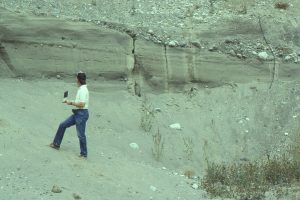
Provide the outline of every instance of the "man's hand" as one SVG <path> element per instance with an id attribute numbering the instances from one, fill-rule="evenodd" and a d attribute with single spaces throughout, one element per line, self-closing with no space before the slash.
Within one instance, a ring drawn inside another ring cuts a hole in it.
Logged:
<path id="1" fill-rule="evenodd" d="M 72 105 L 73 102 L 72 101 L 68 101 L 67 99 L 66 104 L 68 105 Z"/>
<path id="2" fill-rule="evenodd" d="M 66 103 L 68 105 L 73 105 L 73 102 L 66 99 L 65 100 L 64 98 L 63 103 Z"/>

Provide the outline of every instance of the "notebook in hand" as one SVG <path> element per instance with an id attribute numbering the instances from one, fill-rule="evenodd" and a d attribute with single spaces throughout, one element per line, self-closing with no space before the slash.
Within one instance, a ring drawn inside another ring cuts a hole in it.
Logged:
<path id="1" fill-rule="evenodd" d="M 68 95 L 68 91 L 65 91 L 64 94 L 63 102 L 66 102 Z"/>

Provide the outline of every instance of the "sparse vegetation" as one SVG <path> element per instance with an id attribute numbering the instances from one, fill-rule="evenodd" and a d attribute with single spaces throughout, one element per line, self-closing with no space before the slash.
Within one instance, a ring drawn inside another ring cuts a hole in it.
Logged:
<path id="1" fill-rule="evenodd" d="M 156 133 L 153 136 L 153 143 L 152 154 L 156 161 L 159 161 L 163 153 L 164 147 L 164 142 L 161 134 L 160 133 L 159 128 L 158 128 Z"/>
<path id="2" fill-rule="evenodd" d="M 196 87 L 192 87 L 187 91 L 185 92 L 188 98 L 189 96 L 190 99 L 196 96 L 198 91 L 197 92 L 197 88 Z"/>
<path id="3" fill-rule="evenodd" d="M 137 11 L 136 10 L 136 6 L 134 5 L 136 5 L 135 1 L 137 0 L 132 0 L 131 2 L 131 6 L 130 15 L 134 16 L 135 15 Z"/>
<path id="4" fill-rule="evenodd" d="M 275 8 L 280 9 L 287 10 L 289 6 L 289 4 L 284 2 L 276 2 L 275 4 Z"/>
<path id="5" fill-rule="evenodd" d="M 209 10 L 210 14 L 213 14 L 215 12 L 214 5 L 216 0 L 209 0 L 210 8 L 210 12 Z"/>
<path id="6" fill-rule="evenodd" d="M 184 138 L 183 137 L 183 142 L 185 147 L 184 152 L 185 153 L 188 160 L 192 160 L 192 157 L 194 149 L 194 144 L 192 138 L 188 137 Z"/>
<path id="7" fill-rule="evenodd" d="M 290 186 L 300 178 L 300 163 L 283 156 L 259 161 L 243 163 L 225 164 L 210 163 L 208 167 L 205 175 L 201 182 L 202 187 L 213 197 L 232 198 L 244 200 L 257 200 L 264 199 L 266 191 L 275 190 L 276 195 L 283 195 L 287 192 L 282 192 L 286 186 Z"/>
<path id="8" fill-rule="evenodd" d="M 154 120 L 155 118 L 154 113 L 154 109 L 151 103 L 147 97 L 146 96 L 143 100 L 141 109 L 142 111 L 141 116 L 140 127 L 146 132 L 150 132 L 153 126 Z"/>
<path id="9" fill-rule="evenodd" d="M 96 0 L 92 0 L 91 3 L 94 7 L 95 6 L 97 5 L 97 1 Z"/>
<path id="10" fill-rule="evenodd" d="M 194 177 L 196 174 L 194 170 L 186 170 L 184 173 L 185 176 L 190 179 L 194 178 Z"/>

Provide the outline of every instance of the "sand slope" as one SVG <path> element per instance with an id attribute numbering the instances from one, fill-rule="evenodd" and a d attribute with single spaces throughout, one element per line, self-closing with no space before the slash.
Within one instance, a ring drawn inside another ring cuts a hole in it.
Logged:
<path id="1" fill-rule="evenodd" d="M 68 88 L 73 96 L 76 91 L 75 85 L 61 81 L 36 81 L 4 80 L 1 90 L 1 115 L 0 119 L 1 133 L 0 147 L 1 171 L 0 179 L 1 195 L 3 199 L 72 199 L 72 193 L 77 193 L 84 199 L 148 199 L 152 197 L 156 199 L 173 199 L 181 196 L 191 199 L 197 199 L 199 192 L 193 189 L 186 183 L 186 179 L 178 175 L 173 175 L 173 170 L 162 170 L 162 164 L 154 162 L 150 152 L 151 137 L 139 130 L 138 101 L 135 96 L 131 96 L 124 91 L 110 92 L 103 85 L 91 85 L 91 115 L 88 126 L 88 137 L 89 157 L 87 161 L 78 159 L 79 146 L 77 136 L 74 128 L 68 129 L 60 151 L 55 151 L 47 146 L 51 141 L 56 130 L 58 123 L 70 114 L 70 109 L 61 103 L 61 92 Z M 51 194 L 51 189 L 54 184 L 60 186 L 64 191 L 60 194 Z M 141 147 L 139 151 L 134 150 L 129 147 L 130 142 L 137 142 Z M 151 184 L 157 188 L 156 193 L 150 190 Z M 113 84 L 110 89 L 116 89 Z"/>
<path id="2" fill-rule="evenodd" d="M 199 87 L 192 97 L 187 92 L 175 93 L 154 94 L 148 93 L 147 95 L 154 108 L 160 108 L 161 112 L 155 113 L 155 121 L 152 127 L 159 127 L 164 141 L 164 154 L 159 162 L 155 161 L 151 152 L 153 145 L 152 136 L 155 132 L 146 133 L 139 127 L 140 123 L 142 99 L 128 93 L 125 82 L 100 82 L 92 81 L 88 83 L 91 93 L 90 118 L 87 131 L 89 154 L 88 161 L 77 158 L 79 147 L 77 136 L 74 128 L 68 129 L 59 152 L 46 146 L 51 142 L 59 122 L 70 114 L 70 108 L 60 102 L 63 91 L 69 90 L 70 96 L 75 95 L 76 87 L 72 80 L 43 79 L 37 80 L 5 79 L 1 80 L 0 97 L 1 104 L 0 109 L 0 183 L 1 199 L 73 199 L 72 194 L 75 193 L 86 199 L 207 199 L 205 192 L 199 189 L 193 189 L 191 185 L 199 181 L 182 176 L 186 170 L 194 171 L 196 176 L 202 176 L 205 169 L 207 160 L 219 162 L 228 161 L 240 162 L 245 159 L 253 160 L 265 155 L 265 150 L 280 150 L 289 141 L 284 132 L 292 132 L 297 120 L 294 116 L 299 108 L 296 102 L 299 91 L 293 87 L 296 83 L 282 83 L 278 82 L 273 90 L 269 91 L 267 84 L 253 83 L 249 85 L 224 86 L 220 88 L 203 88 Z M 189 160 L 186 153 L 183 138 L 191 138 L 193 142 L 193 152 Z M 63 192 L 55 195 L 51 190 L 53 185 L 57 185 L 62 188 Z M 183 130 L 172 130 L 169 125 L 177 122 L 181 124 Z M 139 150 L 134 150 L 128 145 L 133 142 L 139 144 Z M 151 186 L 155 187 L 157 191 L 151 191 Z M 276 124 L 282 124 L 282 127 L 276 128 Z M 263 125 L 262 118 L 267 125 Z M 279 116 L 278 120 L 272 120 Z M 284 99 L 287 103 L 282 103 Z M 260 102 L 260 106 L 255 105 Z"/>

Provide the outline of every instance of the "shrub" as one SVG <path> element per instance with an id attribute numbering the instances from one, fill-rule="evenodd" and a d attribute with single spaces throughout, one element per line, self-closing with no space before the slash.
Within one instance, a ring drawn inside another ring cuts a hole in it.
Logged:
<path id="1" fill-rule="evenodd" d="M 163 153 L 164 145 L 163 138 L 162 140 L 162 135 L 160 133 L 159 128 L 156 133 L 156 134 L 153 135 L 153 143 L 152 154 L 156 161 L 159 161 Z"/>
<path id="2" fill-rule="evenodd" d="M 192 156 L 194 151 L 194 146 L 193 139 L 189 137 L 185 137 L 184 139 L 183 137 L 183 142 L 185 147 L 184 152 L 185 153 L 188 160 L 192 160 Z"/>
<path id="3" fill-rule="evenodd" d="M 287 10 L 289 6 L 289 4 L 287 3 L 282 2 L 278 2 L 276 3 L 275 4 L 275 8 L 280 9 Z"/>
<path id="4" fill-rule="evenodd" d="M 140 127 L 146 132 L 150 132 L 152 128 L 155 116 L 154 115 L 154 109 L 152 105 L 149 100 L 145 97 L 143 100 L 142 105 L 141 111 L 142 110 L 141 116 Z"/>
<path id="5" fill-rule="evenodd" d="M 201 182 L 202 187 L 213 197 L 218 196 L 222 198 L 232 198 L 244 200 L 244 199 L 251 200 L 257 200 L 264 199 L 265 192 L 275 188 L 279 195 L 280 192 L 284 186 L 289 186 L 291 185 L 300 178 L 300 163 L 289 159 L 283 156 L 266 160 L 262 160 L 254 162 L 241 163 L 225 164 L 209 163 L 206 173 Z"/>

